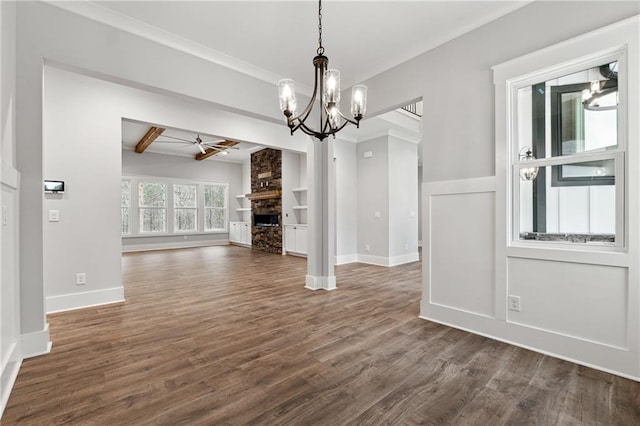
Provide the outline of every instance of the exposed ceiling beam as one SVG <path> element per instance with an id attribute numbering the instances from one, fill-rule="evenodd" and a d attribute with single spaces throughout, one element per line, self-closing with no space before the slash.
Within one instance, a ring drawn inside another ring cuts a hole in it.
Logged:
<path id="1" fill-rule="evenodd" d="M 203 160 L 224 151 L 224 149 L 210 148 L 206 149 L 204 153 L 199 153 L 195 155 L 195 159 L 199 161 Z M 231 147 L 238 144 L 238 142 L 226 140 L 215 144 L 221 146 Z"/>
<path id="2" fill-rule="evenodd" d="M 145 151 L 149 147 L 151 143 L 155 141 L 157 137 L 161 135 L 165 129 L 157 127 L 151 127 L 145 135 L 138 143 L 135 148 L 135 153 L 141 153 Z"/>

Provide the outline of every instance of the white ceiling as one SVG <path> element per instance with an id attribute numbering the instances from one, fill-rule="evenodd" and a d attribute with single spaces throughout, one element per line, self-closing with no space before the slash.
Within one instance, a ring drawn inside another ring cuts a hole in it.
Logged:
<path id="1" fill-rule="evenodd" d="M 313 60 L 317 46 L 317 0 L 263 1 L 149 1 L 91 1 L 86 3 L 116 19 L 140 28 L 142 32 L 169 35 L 180 45 L 210 51 L 213 57 L 225 58 L 236 69 L 275 83 L 277 78 L 289 77 L 295 80 L 300 90 L 309 92 L 313 84 Z M 498 1 L 421 0 L 365 1 L 324 0 L 323 5 L 323 42 L 331 67 L 340 69 L 343 89 L 367 79 L 527 4 L 533 0 Z M 358 134 L 352 134 L 345 127 L 344 136 L 354 139 L 365 134 L 377 134 L 385 129 L 412 135 L 422 133 L 404 119 L 380 117 L 364 121 Z M 123 121 L 122 148 L 132 150 L 152 124 Z M 194 156 L 200 151 L 195 145 L 153 142 L 147 151 L 173 155 Z M 217 155 L 209 159 L 242 162 L 261 146 L 242 142 L 226 156 Z M 168 128 L 164 134 L 193 140 L 197 132 Z M 203 141 L 215 140 L 217 136 L 200 134 Z"/>
<path id="2" fill-rule="evenodd" d="M 145 24 L 176 35 L 184 39 L 229 56 L 278 76 L 292 78 L 299 84 L 313 86 L 312 60 L 316 53 L 317 43 L 317 1 L 231 1 L 101 1 L 93 3 Z M 323 42 L 332 67 L 340 70 L 344 89 L 416 56 L 434 47 L 527 4 L 531 0 L 501 1 L 325 1 L 323 5 Z"/>
<path id="3" fill-rule="evenodd" d="M 165 126 L 126 120 L 122 120 L 122 149 L 133 151 L 136 145 L 152 126 L 163 127 L 166 129 L 141 155 L 148 152 L 189 157 L 194 158 L 200 152 L 199 148 L 192 143 L 184 142 L 174 139 L 177 138 L 194 141 L 198 134 L 203 142 L 220 141 L 225 139 L 214 135 L 199 133 L 181 129 L 169 128 Z M 219 161 L 240 162 L 250 159 L 251 153 L 263 148 L 262 146 L 246 142 L 240 142 L 232 148 L 227 150 L 228 155 L 222 155 L 218 154 L 201 161 L 208 161 L 215 160 Z"/>

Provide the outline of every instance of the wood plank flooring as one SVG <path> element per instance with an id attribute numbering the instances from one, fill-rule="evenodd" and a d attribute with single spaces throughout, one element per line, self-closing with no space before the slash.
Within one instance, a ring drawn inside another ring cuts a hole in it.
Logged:
<path id="1" fill-rule="evenodd" d="M 204 248 L 128 254 L 123 257 L 126 303 L 49 315 L 53 348 L 50 354 L 24 361 L 1 424 L 52 425 L 218 425 L 222 424 L 297 425 L 389 424 L 524 425 L 640 425 L 640 384 L 417 318 L 421 293 L 421 267 L 419 263 L 391 268 L 355 264 L 336 267 L 339 290 L 313 292 L 303 288 L 306 259 L 265 254 L 232 245 Z"/>

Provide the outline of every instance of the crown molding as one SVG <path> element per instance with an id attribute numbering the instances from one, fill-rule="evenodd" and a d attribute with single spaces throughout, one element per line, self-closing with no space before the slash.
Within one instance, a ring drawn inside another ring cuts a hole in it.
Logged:
<path id="1" fill-rule="evenodd" d="M 207 61 L 227 68 L 268 83 L 274 85 L 284 77 L 265 69 L 216 50 L 212 49 L 201 44 L 169 32 L 144 22 L 92 2 L 87 0 L 81 1 L 68 1 L 42 0 L 46 3 L 64 10 L 89 19 L 118 29 Z M 308 96 L 313 90 L 307 86 L 297 85 L 298 92 Z"/>

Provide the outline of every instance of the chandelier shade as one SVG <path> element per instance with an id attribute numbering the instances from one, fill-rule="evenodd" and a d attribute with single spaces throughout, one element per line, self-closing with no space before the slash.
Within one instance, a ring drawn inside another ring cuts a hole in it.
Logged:
<path id="1" fill-rule="evenodd" d="M 340 72 L 335 69 L 328 69 L 328 58 L 324 54 L 324 48 L 322 44 L 322 9 L 321 0 L 319 0 L 318 13 L 318 28 L 319 36 L 317 54 L 312 61 L 315 69 L 313 94 L 307 106 L 298 115 L 296 102 L 295 85 L 292 79 L 283 79 L 278 82 L 280 108 L 286 118 L 286 122 L 291 131 L 292 136 L 295 131 L 299 130 L 322 141 L 328 136 L 334 135 L 341 130 L 348 124 L 352 124 L 359 128 L 359 123 L 366 111 L 367 89 L 365 85 L 357 85 L 352 88 L 351 110 L 352 118 L 346 117 L 340 110 L 341 87 L 340 82 Z M 315 107 L 319 110 L 319 116 L 318 127 L 314 129 L 306 123 Z"/>

